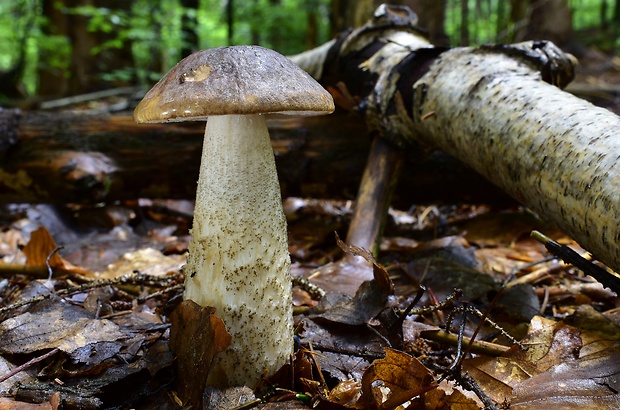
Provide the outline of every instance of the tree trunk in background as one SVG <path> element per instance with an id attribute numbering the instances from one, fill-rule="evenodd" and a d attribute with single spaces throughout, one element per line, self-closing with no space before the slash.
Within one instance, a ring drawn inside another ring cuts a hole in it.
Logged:
<path id="1" fill-rule="evenodd" d="M 418 15 L 419 19 L 418 25 L 428 31 L 429 42 L 437 46 L 449 46 L 450 40 L 445 32 L 445 28 L 446 6 L 447 0 L 405 0 L 400 2 L 400 4 L 408 6 Z"/>
<path id="2" fill-rule="evenodd" d="M 227 0 L 226 10 L 227 24 L 228 28 L 227 33 L 228 45 L 234 45 L 234 5 L 233 0 Z"/>
<path id="3" fill-rule="evenodd" d="M 373 0 L 332 0 L 332 9 L 330 18 L 332 38 L 340 33 L 349 29 L 362 26 L 372 15 L 375 8 L 375 4 Z"/>
<path id="4" fill-rule="evenodd" d="M 461 16 L 460 31 L 459 29 L 460 34 L 459 45 L 463 46 L 467 46 L 470 42 L 469 29 L 469 0 L 461 0 Z"/>
<path id="5" fill-rule="evenodd" d="M 620 37 L 620 0 L 616 0 L 614 6 L 614 10 L 610 26 L 611 30 L 610 31 L 610 35 L 615 36 L 616 38 Z M 620 47 L 616 46 L 615 51 L 616 49 L 616 53 Z"/>
<path id="6" fill-rule="evenodd" d="M 52 60 L 54 51 L 43 48 L 39 48 L 40 52 L 39 57 L 40 62 L 38 72 L 39 79 L 38 90 L 38 94 L 42 97 L 54 97 L 64 95 L 68 88 L 68 79 L 63 71 L 50 66 L 48 62 Z M 43 16 L 47 18 L 47 23 L 41 29 L 43 33 L 48 36 L 62 36 L 69 37 L 69 17 L 61 11 L 64 6 L 65 0 L 42 0 L 42 10 Z M 58 8 L 57 5 L 64 5 Z"/>
<path id="7" fill-rule="evenodd" d="M 191 54 L 199 49 L 199 41 L 196 28 L 198 24 L 197 17 L 197 13 L 199 5 L 199 0 L 181 0 L 181 4 L 184 9 L 181 25 L 183 43 L 181 49 L 181 59 Z"/>
<path id="8" fill-rule="evenodd" d="M 506 13 L 506 4 L 505 0 L 498 1 L 497 12 L 496 37 L 496 42 L 504 42 L 507 34 L 507 29 L 508 23 Z"/>
<path id="9" fill-rule="evenodd" d="M 90 57 L 94 62 L 93 66 L 94 70 L 90 77 L 93 82 L 91 86 L 94 90 L 98 90 L 120 85 L 132 85 L 137 83 L 137 78 L 131 78 L 119 85 L 119 80 L 104 80 L 102 76 L 112 74 L 117 70 L 130 70 L 135 66 L 132 49 L 131 39 L 125 39 L 119 47 L 108 47 L 93 55 L 93 50 L 90 51 Z M 106 9 L 104 8 L 131 16 L 131 6 L 132 2 L 125 0 L 93 0 L 95 7 Z M 95 32 L 95 40 L 97 45 L 100 46 L 112 40 L 116 40 L 118 36 L 118 30 L 129 29 L 122 26 L 108 33 L 101 31 Z"/>
<path id="10" fill-rule="evenodd" d="M 526 1 L 518 0 L 511 0 L 511 4 L 513 8 L 511 11 L 511 21 L 513 22 L 515 34 L 514 41 L 536 40 L 543 39 L 551 41 L 560 47 L 566 46 L 572 38 L 572 14 L 567 0 L 530 0 Z"/>
<path id="11" fill-rule="evenodd" d="M 285 44 L 288 40 L 287 35 L 279 30 L 269 30 L 266 37 L 270 44 L 270 47 L 276 50 L 281 50 Z M 284 18 L 280 13 L 276 13 L 273 17 L 273 21 L 276 27 L 282 26 L 284 22 L 281 20 Z M 269 9 L 278 9 L 281 5 L 281 0 L 269 0 Z M 299 13 L 303 12 L 303 8 L 300 8 Z"/>
<path id="12" fill-rule="evenodd" d="M 522 32 L 524 31 L 528 21 L 529 11 L 529 0 L 510 0 L 510 5 L 509 22 L 511 30 L 507 39 L 509 41 L 514 41 L 522 36 Z"/>
<path id="13" fill-rule="evenodd" d="M 309 50 L 317 46 L 318 45 L 319 27 L 318 17 L 317 17 L 316 13 L 312 7 L 309 7 L 306 11 L 308 26 L 308 30 L 306 33 L 306 49 Z"/>
<path id="14" fill-rule="evenodd" d="M 126 41 L 121 47 L 112 47 L 103 49 L 96 54 L 92 53 L 98 47 L 117 36 L 116 31 L 108 33 L 89 31 L 89 17 L 72 12 L 72 8 L 87 6 L 99 7 L 122 11 L 129 14 L 131 10 L 131 3 L 124 0 L 66 0 L 60 1 L 43 0 L 43 13 L 49 20 L 48 30 L 47 34 L 67 37 L 71 47 L 71 55 L 68 70 L 71 75 L 67 78 L 65 72 L 55 71 L 43 65 L 39 72 L 40 77 L 39 94 L 43 96 L 56 96 L 69 94 L 76 95 L 111 87 L 109 82 L 103 80 L 102 74 L 111 74 L 114 70 L 135 67 L 130 41 Z M 45 53 L 53 54 L 54 50 L 44 51 L 40 58 L 43 62 L 50 58 Z"/>
<path id="15" fill-rule="evenodd" d="M 93 6 L 93 2 L 89 0 L 63 0 L 59 1 L 43 0 L 43 13 L 49 20 L 49 34 L 66 37 L 71 47 L 70 58 L 68 69 L 70 76 L 66 76 L 65 72 L 56 72 L 47 67 L 40 70 L 40 86 L 39 93 L 44 96 L 55 96 L 67 94 L 82 94 L 96 89 L 98 81 L 96 60 L 91 54 L 91 50 L 99 43 L 95 33 L 89 32 L 88 27 L 88 17 L 66 12 L 72 8 L 84 6 Z M 50 59 L 55 50 L 45 50 L 44 53 L 49 53 L 50 57 L 45 54 L 40 55 L 41 60 Z"/>
<path id="16" fill-rule="evenodd" d="M 95 33 L 89 32 L 88 27 L 88 18 L 77 14 L 70 14 L 68 17 L 68 36 L 72 47 L 71 60 L 69 68 L 70 73 L 68 91 L 69 94 L 82 94 L 97 89 L 98 78 L 97 73 L 98 71 L 96 61 L 91 54 L 91 51 L 98 43 Z M 66 4 L 68 8 L 93 5 L 91 0 L 68 0 Z"/>

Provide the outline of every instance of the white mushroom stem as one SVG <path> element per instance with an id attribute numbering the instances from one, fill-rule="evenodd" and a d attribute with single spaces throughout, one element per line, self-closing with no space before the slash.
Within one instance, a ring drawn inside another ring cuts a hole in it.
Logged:
<path id="1" fill-rule="evenodd" d="M 184 271 L 186 275 L 185 297 L 203 306 L 214 306 L 232 336 L 232 345 L 217 358 L 209 376 L 208 384 L 217 386 L 240 385 L 255 387 L 265 372 L 272 373 L 286 363 L 293 348 L 293 336 L 290 268 L 286 224 L 273 153 L 264 116 L 258 115 L 228 115 L 209 117 L 206 128 L 188 260 Z"/>

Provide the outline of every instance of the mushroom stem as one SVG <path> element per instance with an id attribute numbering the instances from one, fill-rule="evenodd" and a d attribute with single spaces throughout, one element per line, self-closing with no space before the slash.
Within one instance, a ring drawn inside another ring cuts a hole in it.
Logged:
<path id="1" fill-rule="evenodd" d="M 286 225 L 273 152 L 264 117 L 260 115 L 226 115 L 209 117 L 206 128 L 188 260 L 184 269 L 186 277 L 185 297 L 203 306 L 214 306 L 232 336 L 232 345 L 216 358 L 207 383 L 216 386 L 243 385 L 255 388 L 264 372 L 273 373 L 286 362 L 293 349 L 293 336 L 290 267 Z"/>

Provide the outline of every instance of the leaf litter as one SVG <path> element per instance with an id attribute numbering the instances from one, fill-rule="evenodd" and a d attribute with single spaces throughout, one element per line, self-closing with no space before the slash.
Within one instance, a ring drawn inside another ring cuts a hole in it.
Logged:
<path id="1" fill-rule="evenodd" d="M 287 199 L 293 274 L 307 280 L 295 287 L 296 325 L 300 346 L 291 361 L 254 392 L 241 388 L 197 392 L 207 408 L 446 409 L 513 408 L 618 408 L 620 319 L 615 295 L 570 266 L 550 258 L 543 246 L 529 239 L 530 229 L 542 229 L 556 240 L 580 249 L 567 238 L 520 209 L 493 210 L 485 206 L 421 207 L 405 212 L 392 210 L 378 262 L 364 250 L 343 244 L 332 232 L 344 233 L 351 214 L 348 202 Z M 113 208 L 82 209 L 81 227 L 59 222 L 52 210 L 37 208 L 38 219 L 7 219 L 0 235 L 0 394 L 0 408 L 126 408 L 181 409 L 174 380 L 182 365 L 193 379 L 209 370 L 195 363 L 207 363 L 226 346 L 226 333 L 215 312 L 180 305 L 183 278 L 180 272 L 191 219 L 177 212 L 167 212 L 180 204 L 127 203 Z M 195 342 L 175 340 L 170 324 L 172 315 L 197 316 L 196 336 L 210 338 L 192 358 L 175 360 L 169 346 Z M 108 221 L 104 229 L 83 231 L 88 218 Z M 54 238 L 69 238 L 62 250 Z M 324 293 L 312 289 L 311 284 L 318 285 Z M 520 340 L 517 346 L 507 333 Z M 96 218 L 98 212 L 109 217 Z"/>

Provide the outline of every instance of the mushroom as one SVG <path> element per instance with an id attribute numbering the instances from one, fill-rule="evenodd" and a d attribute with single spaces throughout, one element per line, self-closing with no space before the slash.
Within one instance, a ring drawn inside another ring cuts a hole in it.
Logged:
<path id="1" fill-rule="evenodd" d="M 134 117 L 137 122 L 201 121 L 207 119 L 188 258 L 184 270 L 186 277 L 184 298 L 192 300 L 202 306 L 214 306 L 232 336 L 231 346 L 215 359 L 206 384 L 218 386 L 246 385 L 254 388 L 265 373 L 272 373 L 286 363 L 293 350 L 293 336 L 290 267 L 286 224 L 275 163 L 264 114 L 318 115 L 333 112 L 334 104 L 331 95 L 306 73 L 285 57 L 271 50 L 256 46 L 232 46 L 200 51 L 185 58 L 167 73 L 145 96 L 135 110 Z"/>

